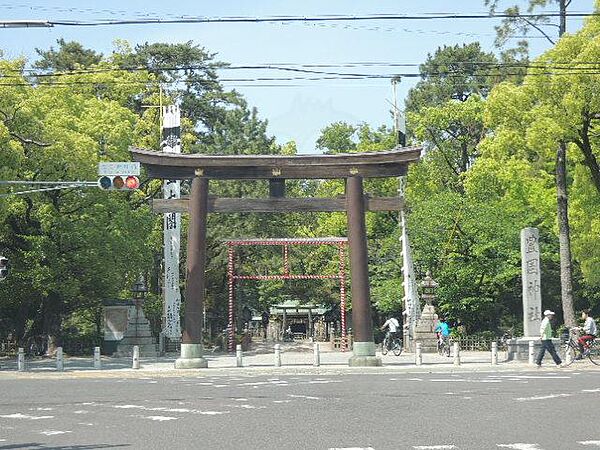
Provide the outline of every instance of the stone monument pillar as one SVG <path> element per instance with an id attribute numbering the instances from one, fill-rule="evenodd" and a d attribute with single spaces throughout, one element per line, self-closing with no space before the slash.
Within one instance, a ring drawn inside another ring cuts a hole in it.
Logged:
<path id="1" fill-rule="evenodd" d="M 521 232 L 522 277 L 523 301 L 523 323 L 524 337 L 538 337 L 541 320 L 542 307 L 541 306 L 541 286 L 539 236 L 539 232 L 537 228 L 523 228 Z"/>
<path id="2" fill-rule="evenodd" d="M 509 342 L 508 349 L 508 359 L 527 360 L 529 357 L 529 346 L 531 340 L 534 344 L 534 351 L 536 354 L 540 346 L 539 333 L 542 312 L 540 251 L 539 242 L 539 229 L 529 227 L 521 230 L 522 282 L 523 312 L 523 337 L 514 339 Z M 559 342 L 557 339 L 555 345 Z"/>

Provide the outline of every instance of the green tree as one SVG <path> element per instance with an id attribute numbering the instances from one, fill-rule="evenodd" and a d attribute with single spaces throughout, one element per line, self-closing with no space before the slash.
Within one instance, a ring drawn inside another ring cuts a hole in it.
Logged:
<path id="1" fill-rule="evenodd" d="M 101 62 L 102 58 L 102 54 L 96 52 L 90 49 L 85 49 L 80 43 L 73 41 L 66 42 L 63 37 L 57 40 L 58 48 L 56 51 L 53 46 L 48 50 L 41 50 L 36 48 L 36 52 L 41 58 L 34 63 L 34 67 L 41 69 L 50 70 L 56 72 L 67 72 L 82 68 L 93 66 Z"/>

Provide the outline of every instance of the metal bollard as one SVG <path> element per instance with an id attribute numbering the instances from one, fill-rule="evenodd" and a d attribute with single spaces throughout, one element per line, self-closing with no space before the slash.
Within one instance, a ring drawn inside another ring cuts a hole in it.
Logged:
<path id="1" fill-rule="evenodd" d="M 529 345 L 528 352 L 529 350 L 528 357 L 528 361 L 530 365 L 533 365 L 534 363 L 534 341 L 529 341 Z"/>
<path id="2" fill-rule="evenodd" d="M 281 365 L 281 348 L 280 344 L 276 344 L 274 345 L 275 357 L 275 365 L 276 367 L 280 367 Z"/>
<path id="3" fill-rule="evenodd" d="M 17 365 L 18 371 L 24 371 L 26 370 L 25 365 L 25 359 L 24 348 L 19 348 L 18 351 L 17 361 Z"/>
<path id="4" fill-rule="evenodd" d="M 320 366 L 320 352 L 319 345 L 318 343 L 314 343 L 313 347 L 314 355 L 314 359 L 313 366 L 318 367 Z"/>
<path id="5" fill-rule="evenodd" d="M 416 344 L 415 357 L 415 364 L 419 366 L 422 365 L 422 354 L 421 343 L 417 342 Z"/>
<path id="6" fill-rule="evenodd" d="M 241 367 L 243 366 L 242 355 L 242 347 L 239 343 L 237 346 L 236 344 L 236 365 L 237 367 Z"/>
<path id="7" fill-rule="evenodd" d="M 497 342 L 492 342 L 491 345 L 491 364 L 493 365 L 497 365 L 498 363 L 498 353 Z"/>
<path id="8" fill-rule="evenodd" d="M 138 369 L 140 368 L 139 353 L 139 346 L 135 345 L 137 346 L 133 346 L 132 366 L 133 369 Z"/>
<path id="9" fill-rule="evenodd" d="M 459 366 L 461 365 L 460 356 L 460 349 L 459 344 L 458 342 L 454 342 L 453 345 L 453 350 L 454 358 L 453 363 L 455 366 Z"/>
<path id="10" fill-rule="evenodd" d="M 101 358 L 100 347 L 94 347 L 93 364 L 95 369 L 101 369 Z"/>
<path id="11" fill-rule="evenodd" d="M 57 347 L 56 354 L 56 367 L 58 371 L 62 371 L 64 370 L 64 366 L 63 349 L 62 347 Z"/>

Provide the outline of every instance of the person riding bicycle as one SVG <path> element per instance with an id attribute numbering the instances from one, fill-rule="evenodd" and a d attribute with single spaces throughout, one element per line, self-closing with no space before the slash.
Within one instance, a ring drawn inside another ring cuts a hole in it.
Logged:
<path id="1" fill-rule="evenodd" d="M 381 327 L 381 332 L 388 328 L 388 330 L 386 334 L 386 338 L 389 346 L 395 338 L 399 336 L 399 332 L 400 325 L 397 319 L 393 316 L 389 316 L 387 320 Z"/>
<path id="2" fill-rule="evenodd" d="M 590 311 L 585 309 L 582 313 L 581 317 L 585 322 L 583 327 L 578 327 L 578 329 L 582 331 L 583 335 L 579 337 L 578 342 L 580 354 L 574 359 L 582 359 L 584 355 L 584 351 L 589 345 L 596 337 L 597 330 L 597 326 L 595 321 L 590 315 Z"/>
<path id="3" fill-rule="evenodd" d="M 443 317 L 439 317 L 437 326 L 435 327 L 434 331 L 436 334 L 438 338 L 438 342 L 441 343 L 447 342 L 450 332 L 450 328 L 448 324 Z"/>

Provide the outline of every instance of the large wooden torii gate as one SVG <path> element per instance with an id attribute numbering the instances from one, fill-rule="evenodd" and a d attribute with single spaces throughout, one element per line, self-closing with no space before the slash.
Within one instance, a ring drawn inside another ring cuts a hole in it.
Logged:
<path id="1" fill-rule="evenodd" d="M 207 361 L 203 358 L 202 341 L 203 307 L 205 291 L 206 234 L 208 212 L 323 212 L 346 211 L 347 215 L 351 278 L 354 341 L 353 354 L 348 361 L 350 366 L 366 366 L 381 365 L 381 360 L 376 357 L 373 335 L 368 273 L 368 261 L 365 219 L 365 211 L 401 210 L 402 201 L 400 197 L 372 198 L 364 196 L 363 178 L 398 177 L 406 174 L 409 163 L 419 161 L 422 147 L 397 148 L 392 150 L 370 153 L 319 155 L 215 155 L 163 153 L 136 148 L 130 148 L 133 159 L 144 165 L 150 177 L 171 180 L 192 179 L 190 199 L 172 200 L 154 200 L 154 211 L 159 212 L 189 212 L 186 285 L 186 302 L 180 359 L 175 362 L 175 368 L 196 368 L 207 367 Z M 285 179 L 346 179 L 346 195 L 342 198 L 285 198 Z M 270 197 L 262 199 L 220 198 L 209 197 L 209 179 L 222 180 L 268 179 L 270 186 Z"/>

